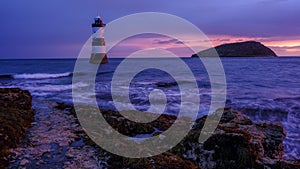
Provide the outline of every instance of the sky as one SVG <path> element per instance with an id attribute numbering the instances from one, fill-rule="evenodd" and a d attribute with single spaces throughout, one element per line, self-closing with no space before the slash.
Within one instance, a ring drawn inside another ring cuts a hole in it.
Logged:
<path id="1" fill-rule="evenodd" d="M 0 30 L 0 58 L 4 59 L 11 58 L 76 58 L 80 50 L 91 34 L 91 24 L 96 15 L 100 14 L 106 23 L 127 15 L 139 12 L 160 12 L 172 14 L 183 18 L 194 24 L 207 35 L 213 44 L 216 45 L 240 41 L 253 40 L 259 41 L 272 49 L 280 56 L 300 56 L 300 0 L 232 0 L 228 1 L 220 0 L 191 0 L 187 1 L 177 0 L 143 0 L 124 0 L 120 1 L 112 0 L 87 0 L 89 1 L 59 0 L 44 1 L 36 0 L 2 0 L 0 3 L 0 19 L 1 23 Z M 154 36 L 145 38 L 140 37 L 125 41 L 119 45 L 120 49 L 127 52 L 133 49 L 140 49 L 147 38 L 147 43 L 162 46 L 166 48 L 176 48 L 180 50 L 181 46 L 176 46 L 176 41 L 167 39 L 163 37 Z M 122 57 L 122 51 L 116 49 L 114 54 L 112 51 L 112 57 Z"/>

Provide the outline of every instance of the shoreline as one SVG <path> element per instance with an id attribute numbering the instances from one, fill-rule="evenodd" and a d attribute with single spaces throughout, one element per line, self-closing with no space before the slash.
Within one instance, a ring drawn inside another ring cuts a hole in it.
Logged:
<path id="1" fill-rule="evenodd" d="M 266 166 L 270 166 L 279 168 L 283 166 L 290 167 L 299 167 L 299 160 L 293 161 L 286 161 L 283 158 L 283 139 L 270 137 L 269 141 L 274 141 L 273 139 L 278 139 L 275 145 L 269 145 L 263 141 L 265 139 L 260 139 L 261 144 L 256 144 L 256 148 L 251 146 L 250 142 L 246 144 L 239 144 L 241 139 L 247 142 L 254 138 L 252 135 L 262 134 L 267 136 L 268 134 L 261 133 L 256 126 L 270 128 L 282 137 L 285 136 L 283 127 L 279 124 L 269 123 L 254 123 L 246 116 L 230 109 L 226 109 L 226 114 L 221 123 L 225 125 L 219 126 L 215 134 L 203 145 L 197 142 L 197 136 L 204 121 L 205 117 L 197 120 L 196 124 L 185 139 L 178 145 L 171 150 L 160 155 L 148 158 L 140 159 L 130 159 L 121 157 L 107 152 L 94 144 L 90 139 L 83 131 L 76 119 L 76 114 L 71 105 L 52 103 L 48 101 L 41 101 L 38 106 L 40 106 L 40 110 L 36 107 L 36 122 L 33 123 L 33 127 L 27 130 L 27 135 L 18 148 L 10 150 L 10 163 L 8 168 L 13 168 L 19 165 L 40 168 L 44 166 L 58 166 L 66 168 L 82 167 L 87 168 L 93 166 L 93 168 L 106 167 L 120 167 L 124 166 L 131 167 L 138 165 L 148 165 L 149 169 L 153 165 L 150 161 L 154 162 L 154 166 L 168 167 L 172 164 L 176 164 L 174 167 L 178 166 L 190 168 L 200 167 L 207 168 L 212 168 L 219 167 L 225 162 L 226 166 L 222 167 L 234 167 L 235 164 L 230 163 L 222 154 L 225 153 L 233 154 L 243 150 L 250 152 L 254 151 L 259 153 L 250 157 L 258 160 L 243 158 L 236 156 L 237 160 L 245 160 L 242 165 L 247 166 L 255 166 L 259 167 Z M 230 138 L 230 142 L 235 141 L 238 147 L 227 150 L 215 149 L 227 139 L 225 138 Z M 108 119 L 119 116 L 117 112 L 106 110 L 105 113 Z M 159 127 L 167 128 L 172 124 L 167 122 Z M 164 122 L 168 119 L 174 119 L 169 115 L 165 115 Z M 245 127 L 232 128 L 227 126 L 236 125 Z M 151 129 L 148 125 L 148 129 L 140 131 L 149 133 Z M 262 153 L 257 146 L 265 152 L 270 152 L 269 155 Z M 126 135 L 135 131 L 125 130 Z M 250 127 L 253 129 L 252 133 L 246 130 Z M 239 137 L 234 136 L 229 133 L 234 133 L 240 135 Z M 125 129 L 125 126 L 118 129 Z M 121 124 L 126 124 L 120 120 Z M 191 157 L 189 152 L 193 152 Z M 219 158 L 214 159 L 215 155 Z M 267 147 L 263 146 L 265 143 Z M 83 158 L 88 156 L 90 158 Z M 163 161 L 158 159 L 164 159 Z"/>

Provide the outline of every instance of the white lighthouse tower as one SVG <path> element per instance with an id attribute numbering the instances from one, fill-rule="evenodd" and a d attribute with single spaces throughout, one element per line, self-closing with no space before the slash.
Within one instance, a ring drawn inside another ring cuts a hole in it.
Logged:
<path id="1" fill-rule="evenodd" d="M 94 23 L 92 25 L 92 34 L 93 32 L 92 39 L 92 51 L 90 59 L 90 63 L 95 64 L 99 64 L 99 63 L 103 64 L 108 63 L 108 60 L 106 52 L 104 36 L 104 29 L 106 25 L 107 24 L 104 24 L 101 17 L 99 16 L 98 16 L 94 19 Z"/>

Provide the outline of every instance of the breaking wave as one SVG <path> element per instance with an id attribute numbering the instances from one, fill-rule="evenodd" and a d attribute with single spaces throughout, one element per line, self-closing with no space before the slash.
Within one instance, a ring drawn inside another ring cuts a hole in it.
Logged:
<path id="1" fill-rule="evenodd" d="M 52 74 L 44 73 L 28 74 L 19 74 L 13 75 L 11 76 L 15 79 L 43 79 L 56 78 L 67 77 L 72 76 L 72 73 L 70 72 L 65 72 L 67 73 L 62 73 Z"/>

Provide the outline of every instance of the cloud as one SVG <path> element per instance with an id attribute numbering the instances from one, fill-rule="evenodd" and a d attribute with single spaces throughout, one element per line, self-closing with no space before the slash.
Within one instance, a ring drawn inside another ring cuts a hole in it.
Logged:
<path id="1" fill-rule="evenodd" d="M 154 43 L 155 44 L 182 44 L 184 43 L 175 39 L 165 40 L 160 40 L 156 39 Z"/>
<path id="2" fill-rule="evenodd" d="M 276 55 L 283 56 L 300 56 L 300 46 L 295 46 L 289 47 L 283 46 L 284 47 L 273 46 L 268 46 L 272 49 L 278 54 Z"/>

